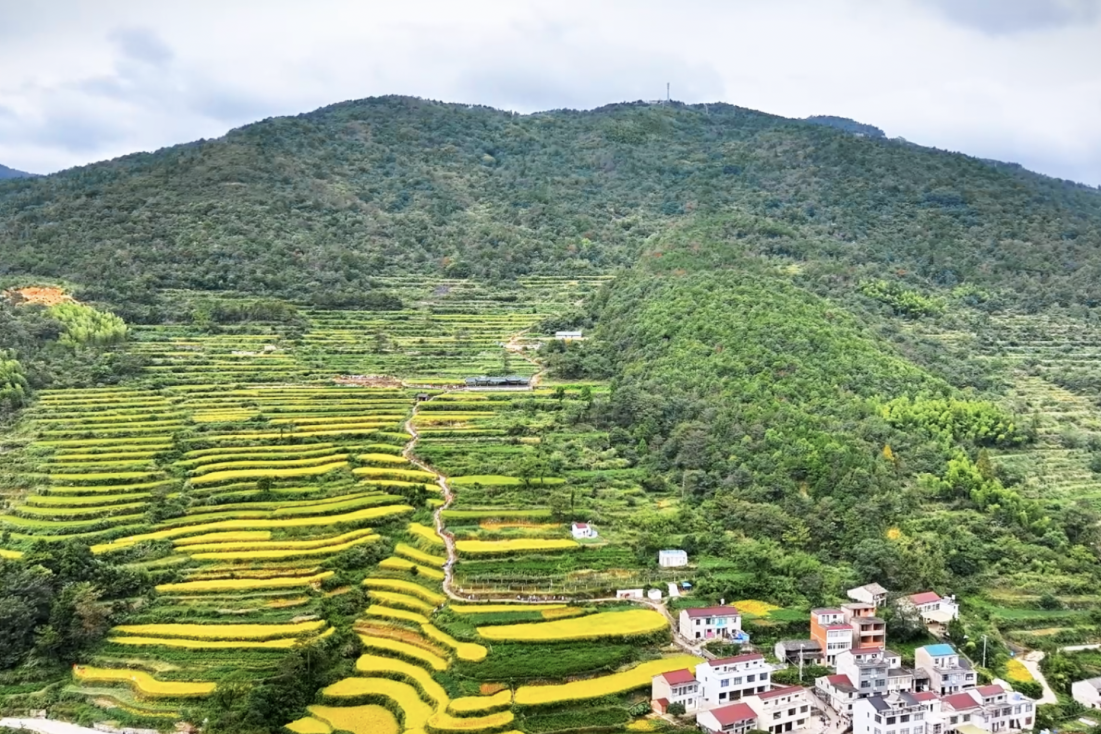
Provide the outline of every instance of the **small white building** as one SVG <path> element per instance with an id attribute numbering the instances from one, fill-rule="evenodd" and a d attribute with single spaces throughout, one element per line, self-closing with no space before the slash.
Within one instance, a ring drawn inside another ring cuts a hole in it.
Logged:
<path id="1" fill-rule="evenodd" d="M 1095 709 L 1101 708 L 1101 676 L 1076 682 L 1072 683 L 1072 695 L 1073 699 L 1088 708 Z"/>
<path id="2" fill-rule="evenodd" d="M 571 527 L 571 533 L 574 539 L 589 539 L 597 537 L 597 531 L 590 523 L 580 523 L 574 522 Z"/>
<path id="3" fill-rule="evenodd" d="M 665 568 L 670 568 L 687 566 L 688 562 L 688 557 L 686 551 L 682 550 L 660 550 L 658 554 L 659 566 Z"/>
<path id="4" fill-rule="evenodd" d="M 555 339 L 558 340 L 568 341 L 583 338 L 582 331 L 578 330 L 579 331 L 555 331 Z"/>
<path id="5" fill-rule="evenodd" d="M 741 630 L 741 614 L 735 607 L 726 605 L 708 607 L 682 609 L 679 616 L 679 631 L 682 636 L 690 640 L 730 639 L 740 636 Z"/>
<path id="6" fill-rule="evenodd" d="M 699 729 L 707 734 L 742 734 L 756 728 L 758 719 L 756 712 L 745 703 L 737 703 L 697 713 L 696 722 Z"/>
<path id="7" fill-rule="evenodd" d="M 876 582 L 847 590 L 847 596 L 855 601 L 872 605 L 877 608 L 883 605 L 886 601 L 889 591 Z"/>
<path id="8" fill-rule="evenodd" d="M 932 590 L 911 595 L 906 598 L 908 602 L 916 608 L 923 621 L 928 625 L 946 627 L 950 621 L 957 619 L 959 614 L 959 608 L 954 596 L 942 597 Z"/>
<path id="9" fill-rule="evenodd" d="M 641 588 L 636 589 L 622 589 L 616 591 L 616 599 L 643 599 L 645 596 L 645 591 Z"/>
<path id="10" fill-rule="evenodd" d="M 930 689 L 935 693 L 942 696 L 958 693 L 976 687 L 977 676 L 966 656 L 960 656 L 950 644 L 942 643 L 916 648 L 915 653 L 915 666 L 929 675 Z"/>
<path id="11" fill-rule="evenodd" d="M 758 653 L 751 653 L 726 658 L 704 661 L 696 666 L 696 677 L 700 685 L 701 708 L 712 708 L 725 705 L 750 695 L 763 693 L 771 689 L 771 674 L 776 668 L 767 663 L 763 655 Z"/>
<path id="12" fill-rule="evenodd" d="M 646 595 L 649 600 L 656 601 L 660 601 L 663 597 L 662 592 L 658 589 L 654 588 L 649 590 Z"/>
<path id="13" fill-rule="evenodd" d="M 887 696 L 874 696 L 858 699 L 853 705 L 852 725 L 854 734 L 873 734 L 876 730 L 883 734 L 930 734 L 940 731 L 940 701 L 933 694 L 920 694 L 900 693 Z"/>
<path id="14" fill-rule="evenodd" d="M 749 705 L 757 715 L 759 724 L 758 728 L 774 734 L 779 734 L 805 728 L 812 717 L 810 698 L 807 689 L 799 686 L 792 686 L 771 690 L 743 698 L 743 702 Z"/>
<path id="15" fill-rule="evenodd" d="M 684 705 L 686 712 L 696 711 L 699 707 L 699 693 L 700 685 L 693 674 L 689 669 L 680 669 L 653 676 L 652 681 L 651 704 L 656 713 L 663 714 L 667 712 L 670 705 L 677 703 Z"/>

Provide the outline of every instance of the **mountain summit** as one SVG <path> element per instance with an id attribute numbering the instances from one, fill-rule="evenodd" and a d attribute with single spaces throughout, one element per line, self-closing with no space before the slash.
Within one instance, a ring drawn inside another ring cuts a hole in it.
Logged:
<path id="1" fill-rule="evenodd" d="M 13 169 L 0 164 L 0 179 L 29 178 L 38 176 L 38 175 Z"/>

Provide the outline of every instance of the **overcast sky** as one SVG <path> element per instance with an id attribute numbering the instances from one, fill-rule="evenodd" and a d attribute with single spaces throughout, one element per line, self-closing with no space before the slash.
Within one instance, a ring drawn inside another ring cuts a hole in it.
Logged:
<path id="1" fill-rule="evenodd" d="M 662 97 L 670 81 L 673 98 L 687 102 L 721 101 L 792 117 L 831 114 L 855 118 L 917 143 L 1016 162 L 1050 175 L 1101 185 L 1101 0 L 401 0 L 0 0 L 0 164 L 40 173 L 224 133 L 230 128 L 273 115 L 293 114 L 347 99 L 392 93 L 482 104 L 524 112 Z"/>

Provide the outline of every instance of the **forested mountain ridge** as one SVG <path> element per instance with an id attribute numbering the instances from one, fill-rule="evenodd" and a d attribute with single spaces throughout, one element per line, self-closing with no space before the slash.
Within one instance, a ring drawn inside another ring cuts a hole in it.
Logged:
<path id="1" fill-rule="evenodd" d="M 344 102 L 296 117 L 270 119 L 232 131 L 224 137 L 0 185 L 0 273 L 67 278 L 82 284 L 109 284 L 132 297 L 153 286 L 277 293 L 297 298 L 320 289 L 332 292 L 369 290 L 372 275 L 409 271 L 505 279 L 528 273 L 587 272 L 631 263 L 645 236 L 701 215 L 733 212 L 755 218 L 760 236 L 753 253 L 805 263 L 807 277 L 829 279 L 835 288 L 852 289 L 863 277 L 887 275 L 925 289 L 970 284 L 1024 306 L 1101 302 L 1101 195 L 1089 189 L 963 156 L 892 141 L 857 137 L 832 128 L 725 105 L 617 104 L 586 112 L 558 111 L 526 115 L 396 96 Z"/>
<path id="2" fill-rule="evenodd" d="M 34 177 L 37 175 L 10 168 L 0 164 L 0 179 L 8 179 L 21 178 Z"/>

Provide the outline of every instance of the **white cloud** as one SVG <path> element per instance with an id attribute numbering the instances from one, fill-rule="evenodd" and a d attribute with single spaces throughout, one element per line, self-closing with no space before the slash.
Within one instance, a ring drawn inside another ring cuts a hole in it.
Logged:
<path id="1" fill-rule="evenodd" d="M 553 0 L 409 0 L 403 3 L 358 3 L 351 0 L 235 0 L 146 3 L 135 0 L 57 0 L 33 4 L 0 0 L 0 162 L 19 169 L 46 171 L 208 136 L 266 116 L 297 113 L 335 102 L 379 94 L 406 94 L 527 111 L 660 97 L 670 81 L 674 98 L 690 102 L 722 101 L 790 116 L 834 114 L 852 117 L 923 144 L 1016 161 L 1046 173 L 1101 185 L 1101 0 L 680 0 Z"/>

